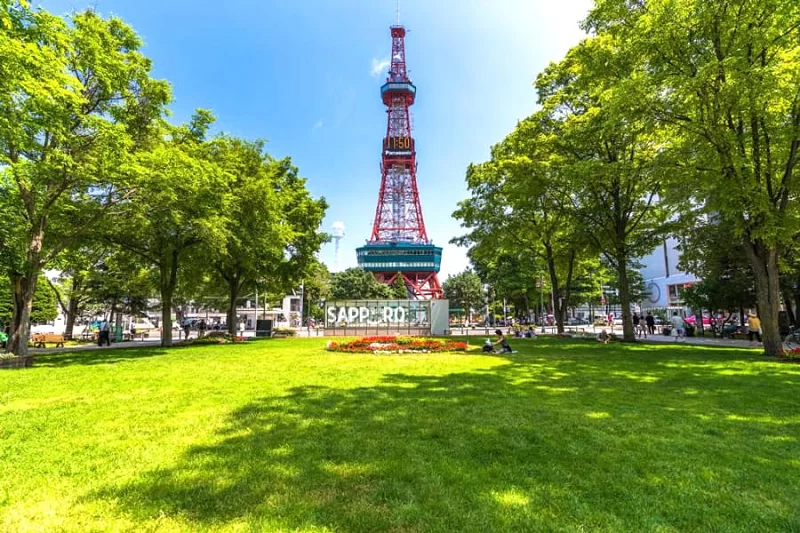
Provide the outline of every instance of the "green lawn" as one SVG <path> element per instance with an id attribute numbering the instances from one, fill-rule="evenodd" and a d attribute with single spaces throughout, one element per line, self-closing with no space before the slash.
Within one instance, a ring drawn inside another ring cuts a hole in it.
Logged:
<path id="1" fill-rule="evenodd" d="M 0 531 L 471 531 L 484 533 L 498 531 L 800 531 L 800 365 L 766 361 L 757 351 L 666 345 L 607 345 L 539 339 L 513 341 L 520 353 L 509 356 L 470 354 L 375 356 L 326 353 L 322 339 L 284 339 L 234 346 L 96 351 L 39 357 L 35 368 L 0 372 Z"/>

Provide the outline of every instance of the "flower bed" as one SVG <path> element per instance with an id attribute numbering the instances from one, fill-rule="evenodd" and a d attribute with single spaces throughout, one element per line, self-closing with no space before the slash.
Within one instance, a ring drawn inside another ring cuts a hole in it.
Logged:
<path id="1" fill-rule="evenodd" d="M 459 341 L 411 337 L 374 336 L 365 337 L 352 341 L 340 342 L 328 341 L 327 351 L 351 353 L 368 353 L 385 354 L 408 353 L 434 353 L 466 351 L 468 347 L 467 343 Z"/>
<path id="2" fill-rule="evenodd" d="M 786 350 L 785 349 L 782 359 L 789 362 L 800 363 L 800 348 L 795 348 Z"/>

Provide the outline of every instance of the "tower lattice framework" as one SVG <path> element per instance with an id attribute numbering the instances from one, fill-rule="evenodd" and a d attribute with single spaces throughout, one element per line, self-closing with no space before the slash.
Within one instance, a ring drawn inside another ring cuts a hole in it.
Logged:
<path id="1" fill-rule="evenodd" d="M 410 296 L 417 298 L 438 298 L 442 296 L 442 289 L 438 277 L 441 255 L 441 248 L 433 246 L 428 237 L 424 221 L 417 184 L 417 168 L 415 140 L 413 136 L 410 108 L 415 102 L 416 88 L 408 77 L 405 50 L 406 29 L 400 25 L 391 26 L 392 50 L 389 72 L 385 83 L 381 88 L 382 100 L 387 109 L 387 127 L 382 147 L 381 178 L 378 201 L 371 236 L 367 245 L 358 250 L 359 264 L 373 272 L 378 280 L 385 283 L 393 283 L 398 275 L 402 275 Z"/>

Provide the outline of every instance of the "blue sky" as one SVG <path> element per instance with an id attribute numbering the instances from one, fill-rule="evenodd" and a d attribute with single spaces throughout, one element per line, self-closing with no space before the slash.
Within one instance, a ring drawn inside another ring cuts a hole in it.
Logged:
<path id="1" fill-rule="evenodd" d="M 374 70 L 390 53 L 389 27 L 395 20 L 395 0 L 91 0 L 48 0 L 39 5 L 58 14 L 91 6 L 103 14 L 116 14 L 133 26 L 145 41 L 144 53 L 154 60 L 154 76 L 172 82 L 174 122 L 185 121 L 196 107 L 210 108 L 217 116 L 217 128 L 237 136 L 268 139 L 267 149 L 275 157 L 291 156 L 314 195 L 325 196 L 330 205 L 324 226 L 327 231 L 336 220 L 344 221 L 348 233 L 342 243 L 342 266 L 356 266 L 355 249 L 370 236 L 380 181 L 380 150 L 387 119 L 378 93 L 386 72 Z M 487 160 L 489 149 L 535 109 L 536 98 L 532 85 L 536 75 L 551 61 L 558 60 L 584 36 L 578 26 L 592 3 L 585 0 L 401 0 L 401 22 L 407 27 L 406 52 L 410 76 L 418 89 L 413 111 L 418 162 L 418 182 L 427 230 L 434 243 L 444 247 L 441 280 L 467 267 L 466 250 L 447 244 L 451 238 L 464 232 L 451 216 L 458 201 L 467 196 L 464 178 L 467 164 Z M 334 256 L 332 243 L 322 251 L 321 259 L 332 268 Z"/>

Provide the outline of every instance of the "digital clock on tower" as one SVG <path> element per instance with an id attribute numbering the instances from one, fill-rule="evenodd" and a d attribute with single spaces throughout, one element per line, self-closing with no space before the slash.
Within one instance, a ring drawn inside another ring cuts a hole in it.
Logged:
<path id="1" fill-rule="evenodd" d="M 407 137 L 388 137 L 384 139 L 384 151 L 395 153 L 401 153 L 410 155 L 414 150 L 414 139 Z"/>

